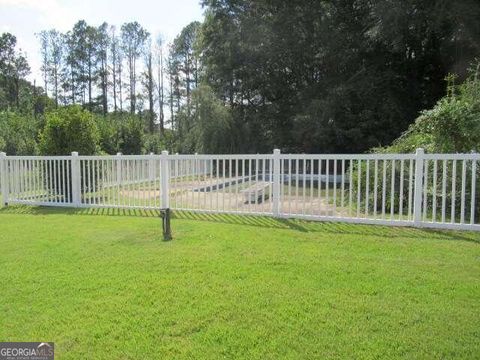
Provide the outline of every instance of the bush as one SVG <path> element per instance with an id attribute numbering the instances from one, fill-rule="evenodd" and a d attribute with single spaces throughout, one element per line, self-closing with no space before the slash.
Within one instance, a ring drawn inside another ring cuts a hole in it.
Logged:
<path id="1" fill-rule="evenodd" d="M 468 153 L 472 151 L 479 152 L 480 145 L 480 63 L 472 71 L 464 83 L 459 85 L 454 84 L 455 77 L 451 76 L 447 79 L 449 83 L 447 95 L 439 101 L 433 109 L 424 111 L 403 135 L 390 146 L 385 148 L 377 148 L 372 151 L 379 153 L 413 153 L 418 148 L 423 148 L 430 153 Z M 434 163 L 431 161 L 425 164 L 428 182 L 426 199 L 429 210 L 433 207 L 432 200 L 434 196 L 438 199 L 441 195 L 443 162 L 437 162 L 437 169 L 436 184 L 433 183 Z M 387 175 L 385 189 L 388 194 L 391 188 L 392 170 L 395 178 L 395 185 L 393 201 L 394 209 L 396 213 L 399 207 L 400 179 L 400 173 L 399 160 L 394 171 L 392 169 L 392 164 L 389 160 L 385 166 Z M 445 165 L 447 170 L 445 202 L 447 206 L 452 203 L 452 198 L 460 199 L 461 194 L 461 186 L 456 186 L 454 194 L 452 190 L 452 161 L 448 161 Z M 366 184 L 366 170 L 365 165 L 360 173 L 356 165 L 353 174 L 353 192 L 357 196 L 357 183 Z M 466 162 L 466 199 L 471 198 L 472 163 Z M 405 167 L 403 193 L 403 208 L 408 207 L 408 180 L 406 176 L 410 166 L 407 160 Z M 372 165 L 370 163 L 369 178 L 370 195 L 374 192 Z M 391 212 L 392 200 L 390 193 L 386 199 L 386 212 Z M 456 184 L 461 184 L 462 174 L 459 167 L 456 172 L 455 180 Z M 476 213 L 480 212 L 479 194 L 476 194 L 475 209 Z M 382 183 L 378 182 L 377 193 L 381 195 L 384 189 Z M 459 214 L 461 205 L 458 200 L 455 204 L 455 213 Z M 480 178 L 480 167 L 477 166 L 476 174 L 477 183 Z M 369 200 L 370 211 L 375 204 L 371 196 Z M 466 216 L 471 215 L 469 206 L 465 211 Z M 381 205 L 381 199 L 377 199 L 377 206 Z M 365 207 L 365 201 L 362 201 L 361 207 Z M 383 166 L 383 161 L 378 162 Z"/>
<path id="2" fill-rule="evenodd" d="M 107 154 L 114 155 L 122 149 L 120 148 L 121 142 L 121 118 L 114 114 L 108 114 L 107 116 L 103 116 L 97 115 L 95 118 L 99 131 L 100 137 L 100 147 L 102 151 Z"/>
<path id="3" fill-rule="evenodd" d="M 150 153 L 159 154 L 163 151 L 171 148 L 171 134 L 169 131 L 165 131 L 165 136 L 157 133 L 151 134 L 146 134 L 144 140 L 145 138 L 144 147 L 144 153 L 148 154 Z"/>
<path id="4" fill-rule="evenodd" d="M 123 154 L 128 155 L 137 155 L 141 154 L 144 144 L 144 127 L 142 119 L 135 115 L 129 115 L 122 117 L 120 128 L 120 150 Z"/>
<path id="5" fill-rule="evenodd" d="M 9 111 L 0 112 L 0 151 L 6 152 L 9 155 L 35 155 L 37 152 L 37 148 L 36 139 L 38 131 L 37 123 L 33 117 Z"/>
<path id="6" fill-rule="evenodd" d="M 126 113 L 115 113 L 104 116 L 97 115 L 95 119 L 100 132 L 100 146 L 103 152 L 110 154 L 114 154 L 120 152 L 126 155 L 138 155 L 147 152 L 156 151 L 157 144 L 162 142 L 158 135 L 154 134 L 145 134 L 144 121 L 139 115 Z"/>
<path id="7" fill-rule="evenodd" d="M 40 151 L 43 155 L 68 155 L 75 150 L 82 155 L 92 155 L 99 152 L 99 145 L 100 135 L 92 114 L 86 110 L 84 110 L 79 106 L 75 105 L 61 108 L 57 110 L 46 114 L 46 126 L 41 134 L 39 147 Z"/>
<path id="8" fill-rule="evenodd" d="M 461 85 L 454 85 L 454 75 L 448 78 L 448 95 L 441 99 L 433 109 L 424 111 L 405 133 L 390 146 L 383 149 L 374 149 L 380 152 L 415 152 L 416 148 L 423 147 L 427 152 L 436 153 L 467 153 L 473 151 L 480 152 L 480 62 L 471 72 L 469 78 Z"/>

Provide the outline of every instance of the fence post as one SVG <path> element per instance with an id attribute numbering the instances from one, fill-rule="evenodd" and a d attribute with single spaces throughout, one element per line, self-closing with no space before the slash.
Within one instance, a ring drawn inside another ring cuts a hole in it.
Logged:
<path id="1" fill-rule="evenodd" d="M 77 156 L 79 156 L 78 152 L 71 152 L 71 170 L 72 178 L 71 176 L 72 198 L 72 204 L 77 208 L 81 203 L 81 183 L 80 162 Z"/>
<path id="2" fill-rule="evenodd" d="M 154 181 L 155 177 L 154 176 L 155 172 L 154 167 L 154 153 L 152 152 L 150 152 L 148 162 L 148 173 L 149 181 Z"/>
<path id="3" fill-rule="evenodd" d="M 7 207 L 8 203 L 9 187 L 7 169 L 8 171 L 7 162 L 7 158 L 6 153 L 2 152 L 0 152 L 0 187 L 2 198 L 2 204 Z"/>
<path id="4" fill-rule="evenodd" d="M 198 154 L 196 151 L 194 154 L 194 163 L 193 168 L 194 166 L 193 173 L 194 174 L 198 174 L 199 172 L 198 166 L 198 162 L 197 158 Z"/>
<path id="5" fill-rule="evenodd" d="M 424 149 L 419 148 L 416 150 L 415 161 L 415 173 L 414 196 L 414 211 L 413 215 L 414 221 L 414 226 L 417 227 L 421 226 L 422 216 L 422 200 L 423 195 L 424 159 Z M 425 208 L 423 211 L 427 211 Z"/>
<path id="6" fill-rule="evenodd" d="M 179 176 L 179 171 L 178 160 L 174 162 L 173 167 L 173 175 L 172 177 L 174 178 L 178 178 Z M 175 152 L 175 155 L 179 155 L 178 151 L 176 154 Z"/>
<path id="7" fill-rule="evenodd" d="M 167 209 L 169 208 L 169 166 L 168 151 L 162 151 L 161 156 L 161 188 L 162 204 L 162 208 Z"/>
<path id="8" fill-rule="evenodd" d="M 279 149 L 274 149 L 273 156 L 273 198 L 272 196 L 273 204 L 273 216 L 277 218 L 280 214 L 280 157 L 280 153 L 281 153 Z"/>
<path id="9" fill-rule="evenodd" d="M 116 184 L 119 185 L 121 184 L 122 180 L 122 163 L 121 159 L 122 153 L 120 152 L 119 151 L 116 155 Z"/>

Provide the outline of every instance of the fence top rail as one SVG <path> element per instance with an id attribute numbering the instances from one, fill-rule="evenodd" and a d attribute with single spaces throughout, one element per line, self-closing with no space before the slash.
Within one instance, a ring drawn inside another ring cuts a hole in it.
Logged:
<path id="1" fill-rule="evenodd" d="M 426 160 L 480 160 L 480 154 L 476 153 L 472 153 L 468 154 L 426 154 L 422 157 Z"/>
<path id="2" fill-rule="evenodd" d="M 174 155 L 169 155 L 169 158 L 175 160 L 192 160 L 196 159 L 201 160 L 227 160 L 240 159 L 238 160 L 247 159 L 245 160 L 252 159 L 269 159 L 273 158 L 273 154 L 224 154 L 216 155 L 212 154 L 212 155 L 199 154 L 193 155 L 176 154 Z"/>
<path id="3" fill-rule="evenodd" d="M 312 160 L 412 160 L 416 159 L 416 154 L 401 154 L 390 153 L 386 154 L 279 154 L 278 157 L 283 160 L 301 159 Z M 273 159 L 275 155 L 271 153 L 269 154 L 190 154 L 172 154 L 168 155 L 168 159 L 175 160 L 238 160 L 261 159 Z M 88 155 L 90 156 L 81 155 L 74 158 L 81 160 L 102 160 L 123 159 L 134 160 L 159 159 L 163 156 L 159 154 L 150 154 L 146 155 Z M 480 153 L 459 153 L 457 154 L 422 154 L 424 160 L 475 160 L 480 161 Z M 11 160 L 71 160 L 74 156 L 10 156 L 6 155 L 4 159 Z"/>
<path id="4" fill-rule="evenodd" d="M 318 160 L 406 160 L 415 159 L 415 154 L 281 154 L 279 159 L 288 160 L 295 159 Z"/>
<path id="5" fill-rule="evenodd" d="M 78 156 L 79 161 L 80 160 L 138 160 L 157 159 L 161 159 L 161 155 L 110 155 L 92 156 L 88 156 L 82 155 L 84 156 Z"/>
<path id="6" fill-rule="evenodd" d="M 5 156 L 6 160 L 71 160 L 72 156 Z"/>

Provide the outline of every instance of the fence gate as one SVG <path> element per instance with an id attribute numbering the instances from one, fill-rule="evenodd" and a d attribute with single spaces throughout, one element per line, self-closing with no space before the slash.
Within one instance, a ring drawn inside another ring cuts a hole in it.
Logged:
<path id="1" fill-rule="evenodd" d="M 426 154 L 420 149 L 414 154 L 373 154 L 345 155 L 281 154 L 278 149 L 271 154 L 247 155 L 170 155 L 166 151 L 159 155 L 126 156 L 121 154 L 114 156 L 79 156 L 77 152 L 69 156 L 39 157 L 7 156 L 0 152 L 0 175 L 3 203 L 56 206 L 158 209 L 163 208 L 201 212 L 264 215 L 318 220 L 405 226 L 480 230 L 478 215 L 480 210 L 478 154 Z"/>

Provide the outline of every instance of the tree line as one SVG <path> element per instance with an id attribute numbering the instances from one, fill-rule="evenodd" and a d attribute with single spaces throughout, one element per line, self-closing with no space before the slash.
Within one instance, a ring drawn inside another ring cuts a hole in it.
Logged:
<path id="1" fill-rule="evenodd" d="M 93 116 L 101 133 L 99 151 L 155 151 L 162 146 L 173 152 L 242 153 L 270 152 L 275 146 L 286 152 L 357 152 L 388 145 L 411 125 L 422 110 L 431 108 L 446 92 L 446 75 L 457 73 L 460 80 L 466 76 L 468 67 L 480 53 L 480 6 L 475 0 L 380 0 L 282 1 L 260 0 L 202 0 L 205 16 L 203 21 L 189 23 L 169 45 L 159 36 L 154 36 L 137 22 L 126 23 L 117 28 L 104 22 L 96 27 L 81 20 L 65 33 L 53 29 L 40 32 L 42 84 L 31 84 L 24 79 L 30 70 L 24 55 L 15 49 L 15 37 L 7 33 L 0 37 L 0 99 L 1 121 L 7 111 L 23 115 L 35 134 L 33 143 L 38 143 L 46 121 L 43 113 L 67 106 L 79 106 Z"/>
<path id="2" fill-rule="evenodd" d="M 56 107 L 79 104 L 90 111 L 106 115 L 110 110 L 116 113 L 127 110 L 132 114 L 146 110 L 150 128 L 153 133 L 154 115 L 153 93 L 160 82 L 154 79 L 153 57 L 162 57 L 162 40 L 160 36 L 156 41 L 158 48 L 153 55 L 150 33 L 137 22 L 126 23 L 121 26 L 120 31 L 106 23 L 94 27 L 82 20 L 76 23 L 70 31 L 62 33 L 56 30 L 41 31 L 38 35 L 41 45 L 43 86 L 45 93 L 54 99 Z M 143 73 L 139 73 L 139 62 L 143 60 L 145 64 Z M 140 80 L 145 85 L 143 91 L 138 90 L 137 85 Z M 163 67 L 159 67 L 158 77 L 163 77 Z M 164 121 L 160 118 L 160 125 L 163 132 Z M 164 61 L 160 58 L 159 65 Z M 147 107 L 143 104 L 147 100 Z M 162 102 L 159 107 L 163 108 Z"/>

